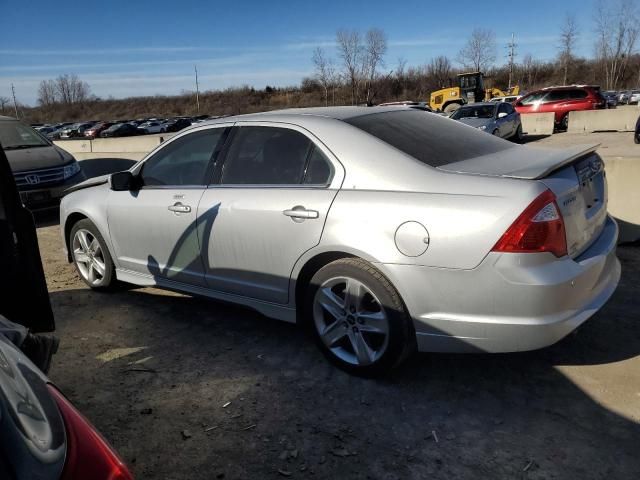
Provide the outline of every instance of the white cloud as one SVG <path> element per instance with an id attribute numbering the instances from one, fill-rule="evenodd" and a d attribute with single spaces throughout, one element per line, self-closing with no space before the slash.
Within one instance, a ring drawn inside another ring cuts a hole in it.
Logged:
<path id="1" fill-rule="evenodd" d="M 58 50 L 22 49 L 0 49 L 0 55 L 31 56 L 50 56 L 55 55 L 59 56 L 82 55 L 120 54 L 135 54 L 140 53 L 144 54 L 153 53 L 174 53 L 192 51 L 224 51 L 229 49 L 211 47 L 188 46 L 184 47 L 146 47 L 124 48 L 88 49 L 62 49 Z"/>

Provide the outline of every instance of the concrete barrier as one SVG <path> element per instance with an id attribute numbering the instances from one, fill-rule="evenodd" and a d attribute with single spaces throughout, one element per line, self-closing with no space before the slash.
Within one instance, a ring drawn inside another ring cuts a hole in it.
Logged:
<path id="1" fill-rule="evenodd" d="M 615 109 L 596 110 L 582 111 L 575 111 L 569 112 L 568 125 L 568 133 L 587 133 L 601 131 L 634 131 L 636 122 L 640 114 L 640 110 L 636 108 L 619 108 Z"/>
<path id="2" fill-rule="evenodd" d="M 554 113 L 528 113 L 520 115 L 521 119 L 523 133 L 529 135 L 549 135 L 553 134 L 554 128 Z"/>
<path id="3" fill-rule="evenodd" d="M 632 242 L 640 239 L 640 158 L 626 157 L 605 157 L 603 159 L 605 163 L 608 188 L 608 212 L 617 219 L 620 229 L 619 242 Z"/>
<path id="4" fill-rule="evenodd" d="M 54 141 L 56 145 L 66 150 L 73 155 L 78 160 L 84 160 L 98 158 L 120 158 L 136 160 L 140 160 L 148 153 L 165 140 L 174 135 L 174 133 L 116 138 L 102 138 L 91 140 L 80 140 Z"/>

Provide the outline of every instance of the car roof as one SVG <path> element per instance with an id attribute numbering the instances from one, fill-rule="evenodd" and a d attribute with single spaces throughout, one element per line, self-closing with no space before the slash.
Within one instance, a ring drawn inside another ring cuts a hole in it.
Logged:
<path id="1" fill-rule="evenodd" d="M 477 102 L 469 104 L 464 105 L 460 108 L 468 107 L 483 106 L 495 106 L 497 102 L 493 102 L 490 101 L 486 102 Z"/>
<path id="2" fill-rule="evenodd" d="M 354 106 L 326 107 L 311 107 L 286 109 L 218 118 L 200 123 L 199 126 L 210 124 L 224 123 L 232 121 L 281 121 L 283 122 L 295 120 L 299 122 L 304 121 L 305 117 L 326 118 L 337 120 L 346 120 L 371 114 L 389 112 L 395 112 L 403 110 L 414 111 L 415 109 L 398 105 L 393 106 L 378 106 L 374 107 Z"/>
<path id="3" fill-rule="evenodd" d="M 581 84 L 577 84 L 573 85 L 553 86 L 551 86 L 545 87 L 541 89 L 539 91 L 558 90 L 568 89 L 583 88 L 601 88 L 597 85 Z"/>

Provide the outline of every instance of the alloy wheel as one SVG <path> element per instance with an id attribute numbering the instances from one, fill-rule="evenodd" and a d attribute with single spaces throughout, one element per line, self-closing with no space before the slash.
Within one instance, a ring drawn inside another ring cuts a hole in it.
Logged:
<path id="1" fill-rule="evenodd" d="M 325 281 L 316 292 L 313 304 L 313 316 L 315 327 L 321 340 L 334 355 L 346 363 L 356 366 L 372 365 L 383 356 L 389 344 L 389 319 L 378 298 L 364 283 L 349 277 L 336 277 Z"/>
<path id="2" fill-rule="evenodd" d="M 102 247 L 97 239 L 89 230 L 84 229 L 80 229 L 74 234 L 72 245 L 74 259 L 80 273 L 89 284 L 97 286 L 102 282 L 106 273 L 106 267 L 104 255 Z"/>

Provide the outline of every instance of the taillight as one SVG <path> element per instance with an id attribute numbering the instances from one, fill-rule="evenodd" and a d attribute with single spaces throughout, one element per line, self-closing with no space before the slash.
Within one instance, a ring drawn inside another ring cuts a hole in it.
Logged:
<path id="1" fill-rule="evenodd" d="M 100 480 L 133 480 L 132 475 L 114 450 L 81 413 L 52 385 L 48 385 L 50 393 L 55 400 L 65 423 L 67 438 L 67 454 L 61 480 L 79 480 L 83 479 Z"/>
<path id="2" fill-rule="evenodd" d="M 564 223 L 554 195 L 550 190 L 546 190 L 535 199 L 522 213 L 507 230 L 493 248 L 492 251 L 501 252 L 525 253 L 542 252 L 549 252 L 558 257 L 567 256 L 567 247 Z"/>

